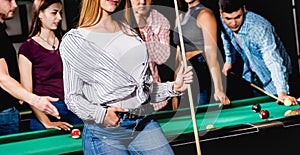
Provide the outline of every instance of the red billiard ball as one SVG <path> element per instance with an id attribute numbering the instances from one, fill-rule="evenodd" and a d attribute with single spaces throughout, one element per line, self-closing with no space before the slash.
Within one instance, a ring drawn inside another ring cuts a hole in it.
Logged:
<path id="1" fill-rule="evenodd" d="M 78 129 L 73 129 L 70 134 L 71 134 L 71 137 L 74 138 L 79 138 L 81 134 L 80 130 Z"/>
<path id="2" fill-rule="evenodd" d="M 265 119 L 269 117 L 269 113 L 268 110 L 261 110 L 260 113 L 260 117 L 263 119 Z"/>
<path id="3" fill-rule="evenodd" d="M 297 108 L 296 110 L 297 114 L 300 114 L 300 108 Z"/>
<path id="4" fill-rule="evenodd" d="M 254 112 L 260 112 L 261 111 L 261 107 L 260 104 L 253 104 L 252 109 Z"/>

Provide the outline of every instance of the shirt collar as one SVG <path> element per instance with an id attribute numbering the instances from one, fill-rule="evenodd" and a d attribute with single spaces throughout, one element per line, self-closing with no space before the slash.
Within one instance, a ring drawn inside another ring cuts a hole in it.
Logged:
<path id="1" fill-rule="evenodd" d="M 154 14 L 154 10 L 152 9 L 150 9 L 148 18 L 146 20 L 147 23 L 146 26 L 151 26 L 152 24 L 153 19 L 154 20 L 153 17 L 154 19 L 154 15 L 152 14 Z"/>
<path id="2" fill-rule="evenodd" d="M 244 15 L 244 19 L 242 24 L 237 34 L 239 34 L 246 35 L 248 31 L 248 26 L 247 22 L 248 20 L 247 19 L 248 11 L 245 11 Z"/>

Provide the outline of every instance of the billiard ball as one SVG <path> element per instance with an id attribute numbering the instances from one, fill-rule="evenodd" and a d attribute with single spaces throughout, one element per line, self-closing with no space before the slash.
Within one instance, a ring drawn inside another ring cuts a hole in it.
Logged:
<path id="1" fill-rule="evenodd" d="M 260 117 L 263 119 L 265 119 L 269 117 L 269 113 L 268 110 L 261 110 L 260 113 Z"/>
<path id="2" fill-rule="evenodd" d="M 260 104 L 253 104 L 252 109 L 254 112 L 260 112 L 261 108 Z"/>
<path id="3" fill-rule="evenodd" d="M 81 134 L 79 129 L 73 129 L 70 134 L 71 134 L 71 137 L 74 138 L 79 138 Z"/>
<path id="4" fill-rule="evenodd" d="M 289 114 L 292 115 L 297 115 L 299 113 L 297 111 L 293 111 Z"/>
<path id="5" fill-rule="evenodd" d="M 284 116 L 290 116 L 292 111 L 293 110 L 287 110 L 284 114 Z"/>
<path id="6" fill-rule="evenodd" d="M 297 99 L 298 105 L 300 105 L 300 98 Z"/>
<path id="7" fill-rule="evenodd" d="M 214 125 L 210 124 L 206 126 L 206 129 L 210 130 L 208 129 L 213 129 L 214 127 Z"/>
<path id="8" fill-rule="evenodd" d="M 297 110 L 288 110 L 285 112 L 285 116 L 291 116 L 299 114 Z M 300 109 L 299 108 L 299 110 L 300 110 Z"/>
<path id="9" fill-rule="evenodd" d="M 291 98 L 289 97 L 288 97 L 284 99 L 284 105 L 287 106 L 291 106 L 292 104 L 293 103 Z"/>
<path id="10" fill-rule="evenodd" d="M 299 115 L 300 113 L 300 108 L 297 108 L 296 111 Z"/>

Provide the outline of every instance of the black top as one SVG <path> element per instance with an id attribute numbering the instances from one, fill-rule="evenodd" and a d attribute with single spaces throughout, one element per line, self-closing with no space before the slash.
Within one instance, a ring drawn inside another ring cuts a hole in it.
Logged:
<path id="1" fill-rule="evenodd" d="M 6 31 L 6 27 L 5 23 L 0 23 L 0 59 L 4 58 L 7 64 L 8 70 L 11 77 L 18 81 L 19 81 L 20 77 L 19 72 L 17 61 L 17 57 L 15 49 L 11 41 L 10 40 Z M 16 99 L 8 93 L 1 88 L 0 89 L 0 112 L 4 110 L 5 109 L 12 107 L 17 104 L 18 104 L 18 100 Z"/>

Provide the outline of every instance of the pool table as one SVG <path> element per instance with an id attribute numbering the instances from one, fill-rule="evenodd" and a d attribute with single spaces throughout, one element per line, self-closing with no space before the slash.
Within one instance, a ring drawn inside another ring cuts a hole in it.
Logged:
<path id="1" fill-rule="evenodd" d="M 219 107 L 219 103 L 214 103 L 196 107 L 196 114 L 201 150 L 202 154 L 206 155 L 223 154 L 283 154 L 294 153 L 298 154 L 297 146 L 299 145 L 300 133 L 300 115 L 284 116 L 285 111 L 290 110 L 295 110 L 300 107 L 299 105 L 290 106 L 278 105 L 272 98 L 265 96 L 233 101 L 230 106 Z M 72 139 L 69 132 L 51 129 L 42 131 L 28 132 L 5 136 L 0 136 L 0 154 L 40 154 L 44 155 L 49 154 L 82 154 L 81 139 Z M 186 108 L 159 112 L 155 112 L 154 116 L 158 121 L 162 127 L 162 129 L 176 154 L 184 154 L 188 152 L 192 154 L 196 154 L 195 141 L 190 113 L 190 109 Z M 270 113 L 270 117 L 266 119 L 261 119 L 258 113 L 252 112 L 252 106 L 255 102 L 261 104 L 262 109 L 267 109 Z M 215 126 L 211 129 L 205 129 L 208 124 Z M 82 125 L 74 127 L 82 130 Z"/>

